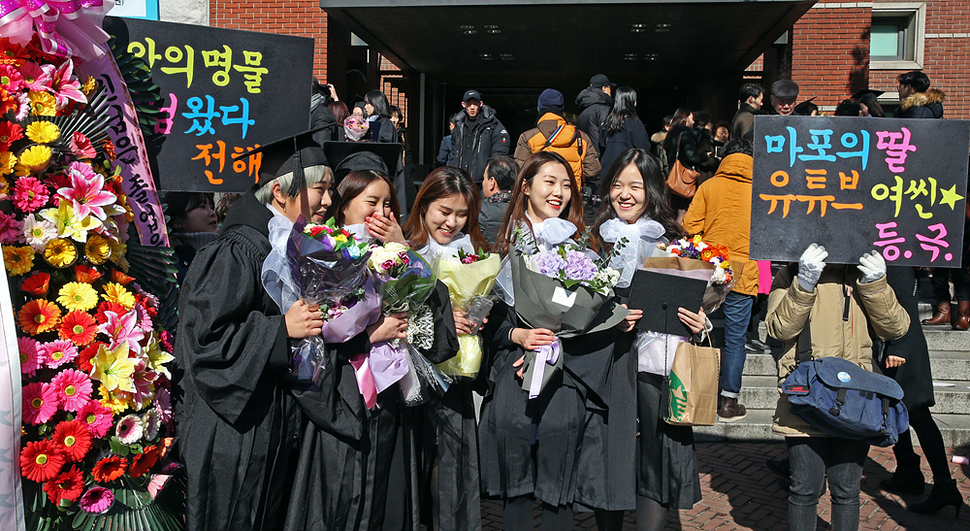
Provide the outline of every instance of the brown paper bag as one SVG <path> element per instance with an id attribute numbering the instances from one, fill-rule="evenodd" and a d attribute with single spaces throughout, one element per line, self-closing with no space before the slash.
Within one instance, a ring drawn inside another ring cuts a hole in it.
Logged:
<path id="1" fill-rule="evenodd" d="M 717 405 L 719 390 L 720 350 L 712 347 L 696 346 L 689 343 L 679 343 L 670 373 L 667 379 L 668 403 L 664 410 L 664 421 L 671 425 L 690 426 L 710 426 L 715 424 L 717 416 Z"/>

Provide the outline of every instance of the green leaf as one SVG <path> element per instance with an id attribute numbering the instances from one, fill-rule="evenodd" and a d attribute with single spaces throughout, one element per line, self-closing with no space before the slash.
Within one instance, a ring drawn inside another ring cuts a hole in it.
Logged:
<path id="1" fill-rule="evenodd" d="M 122 446 L 120 442 L 117 437 L 113 437 L 109 440 L 109 444 L 111 451 L 117 454 L 121 454 L 122 450 Z"/>

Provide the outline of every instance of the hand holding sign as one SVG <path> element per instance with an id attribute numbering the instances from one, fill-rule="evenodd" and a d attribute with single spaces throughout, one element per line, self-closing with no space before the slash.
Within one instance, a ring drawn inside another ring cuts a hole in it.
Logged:
<path id="1" fill-rule="evenodd" d="M 813 242 L 804 252 L 799 260 L 798 280 L 801 287 L 807 291 L 813 291 L 818 281 L 825 266 L 825 259 L 829 256 L 825 248 Z"/>
<path id="2" fill-rule="evenodd" d="M 872 251 L 868 253 L 863 254 L 859 261 L 859 269 L 862 274 L 859 282 L 866 284 L 873 282 L 884 276 L 887 272 L 886 263 L 882 256 L 876 251 Z"/>

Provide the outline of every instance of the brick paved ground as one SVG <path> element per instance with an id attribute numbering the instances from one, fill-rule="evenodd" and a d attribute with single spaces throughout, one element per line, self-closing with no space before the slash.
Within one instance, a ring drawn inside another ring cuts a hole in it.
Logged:
<path id="1" fill-rule="evenodd" d="M 786 493 L 764 465 L 765 459 L 774 459 L 785 453 L 784 442 L 756 443 L 732 442 L 697 444 L 703 494 L 703 500 L 691 510 L 672 514 L 668 522 L 668 529 L 700 530 L 708 531 L 753 530 L 762 531 L 787 529 L 787 506 Z M 952 506 L 942 510 L 937 515 L 925 517 L 906 512 L 905 505 L 923 500 L 923 496 L 897 496 L 878 490 L 879 481 L 889 477 L 895 465 L 891 449 L 872 448 L 864 470 L 860 529 L 868 531 L 918 530 L 941 531 L 970 531 L 970 508 L 964 508 L 958 521 Z M 501 502 L 488 499 L 483 505 L 483 531 L 502 530 Z M 962 466 L 951 463 L 951 470 L 965 498 L 970 495 L 970 466 Z M 830 505 L 827 494 L 819 504 L 819 529 L 829 529 Z M 574 529 L 596 530 L 592 514 L 584 513 L 576 516 Z M 948 455 L 970 456 L 970 448 L 948 450 Z M 630 513 L 623 528 L 635 531 L 635 523 Z M 930 482 L 931 472 L 923 459 L 924 474 Z"/>

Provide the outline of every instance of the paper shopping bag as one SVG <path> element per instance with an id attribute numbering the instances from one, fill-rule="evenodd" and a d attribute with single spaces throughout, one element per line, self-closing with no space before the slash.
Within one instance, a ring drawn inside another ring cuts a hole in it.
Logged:
<path id="1" fill-rule="evenodd" d="M 715 424 L 717 416 L 717 405 L 719 390 L 720 351 L 716 348 L 693 345 L 685 342 L 678 345 L 668 380 L 668 404 L 664 410 L 664 421 L 671 425 L 692 426 L 710 426 Z"/>

